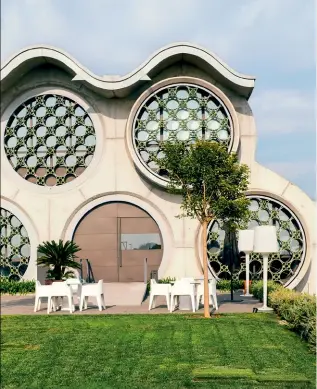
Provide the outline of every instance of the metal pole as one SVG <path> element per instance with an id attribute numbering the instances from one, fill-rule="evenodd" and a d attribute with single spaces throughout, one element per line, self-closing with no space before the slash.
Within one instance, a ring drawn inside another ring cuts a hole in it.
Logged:
<path id="1" fill-rule="evenodd" d="M 147 258 L 145 258 L 144 261 L 144 282 L 146 285 L 147 281 Z"/>
<path id="2" fill-rule="evenodd" d="M 253 295 L 249 293 L 249 255 L 251 254 L 247 253 L 246 254 L 246 292 L 245 296 L 249 296 L 249 297 Z"/>
<path id="3" fill-rule="evenodd" d="M 267 306 L 267 285 L 268 267 L 268 256 L 267 254 L 263 254 L 263 306 L 258 309 L 260 311 L 271 311 L 272 309 Z"/>

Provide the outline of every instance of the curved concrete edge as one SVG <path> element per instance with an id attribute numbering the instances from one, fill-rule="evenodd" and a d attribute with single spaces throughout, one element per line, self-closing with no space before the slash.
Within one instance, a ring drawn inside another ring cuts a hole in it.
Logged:
<path id="1" fill-rule="evenodd" d="M 175 56 L 189 56 L 195 58 L 196 61 L 204 63 L 205 66 L 210 67 L 211 71 L 220 77 L 225 79 L 232 89 L 237 91 L 248 98 L 253 91 L 255 80 L 253 76 L 244 75 L 237 72 L 232 69 L 214 54 L 199 46 L 190 43 L 182 42 L 169 44 L 160 49 L 153 54 L 137 68 L 131 72 L 121 77 L 109 76 L 98 76 L 94 74 L 63 50 L 50 46 L 42 45 L 32 46 L 25 48 L 7 60 L 1 67 L 1 82 L 5 81 L 10 83 L 10 77 L 14 78 L 14 71 L 24 66 L 29 70 L 41 63 L 52 62 L 58 63 L 61 67 L 66 68 L 71 72 L 75 74 L 73 81 L 87 82 L 88 85 L 101 90 L 112 91 L 116 91 L 131 87 L 141 81 L 150 81 L 149 73 L 164 61 Z"/>
<path id="2" fill-rule="evenodd" d="M 37 249 L 40 242 L 39 237 L 38 231 L 33 221 L 30 216 L 19 204 L 12 200 L 6 197 L 1 196 L 1 208 L 5 209 L 10 212 L 16 217 L 17 217 L 25 228 L 27 232 L 30 243 L 30 257 L 27 269 L 23 276 L 22 275 L 22 280 L 37 280 L 37 263 L 36 265 L 37 257 Z"/>
<path id="3" fill-rule="evenodd" d="M 62 232 L 62 239 L 67 240 L 72 240 L 77 226 L 85 215 L 93 209 L 102 204 L 114 202 L 123 202 L 132 204 L 142 209 L 150 215 L 153 220 L 157 223 L 163 240 L 163 254 L 160 266 L 159 267 L 158 272 L 160 279 L 164 275 L 169 264 L 169 260 L 173 257 L 173 251 L 175 246 L 173 230 L 165 216 L 159 208 L 149 200 L 130 192 L 107 192 L 109 193 L 104 193 L 86 200 L 72 212 L 68 219 Z"/>

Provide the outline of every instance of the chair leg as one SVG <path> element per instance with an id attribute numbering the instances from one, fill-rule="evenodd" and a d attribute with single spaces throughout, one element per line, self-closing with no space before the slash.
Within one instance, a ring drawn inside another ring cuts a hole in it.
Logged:
<path id="1" fill-rule="evenodd" d="M 200 295 L 197 295 L 196 308 L 196 310 L 199 310 L 200 301 L 201 297 Z"/>
<path id="2" fill-rule="evenodd" d="M 105 297 L 103 293 L 101 296 L 102 300 L 103 307 L 106 311 Z"/>
<path id="3" fill-rule="evenodd" d="M 154 297 L 151 293 L 150 295 L 149 306 L 149 312 L 152 308 L 153 302 Z"/>
<path id="4" fill-rule="evenodd" d="M 173 310 L 173 300 L 174 298 L 172 294 L 171 293 L 170 300 L 170 309 L 169 309 L 171 313 Z"/>
<path id="5" fill-rule="evenodd" d="M 189 296 L 191 297 L 192 309 L 194 313 L 195 311 L 195 299 L 194 295 Z"/>
<path id="6" fill-rule="evenodd" d="M 67 298 L 68 302 L 68 305 L 70 313 L 73 313 L 73 301 L 71 297 L 69 297 Z"/>
<path id="7" fill-rule="evenodd" d="M 88 304 L 89 296 L 86 296 L 85 299 L 85 309 L 88 309 Z"/>
<path id="8" fill-rule="evenodd" d="M 102 310 L 101 295 L 97 295 L 96 297 L 97 303 L 99 310 L 99 311 L 103 311 Z"/>
<path id="9" fill-rule="evenodd" d="M 34 312 L 36 312 L 38 307 L 39 301 L 39 297 L 36 297 L 35 299 Z"/>
<path id="10" fill-rule="evenodd" d="M 217 297 L 216 295 L 213 295 L 213 298 L 215 309 L 218 310 L 218 306 Z"/>
<path id="11" fill-rule="evenodd" d="M 51 306 L 52 298 L 50 297 L 48 297 L 47 312 L 47 314 L 49 314 L 51 310 Z"/>
<path id="12" fill-rule="evenodd" d="M 50 309 L 55 312 L 57 311 L 58 301 L 58 297 L 55 297 L 51 298 L 51 305 Z"/>
<path id="13" fill-rule="evenodd" d="M 80 299 L 79 310 L 82 311 L 83 310 L 84 300 L 85 298 L 83 294 L 82 294 Z"/>
<path id="14" fill-rule="evenodd" d="M 168 294 L 166 296 L 167 307 L 168 311 L 170 308 L 169 304 L 170 300 L 170 298 Z"/>

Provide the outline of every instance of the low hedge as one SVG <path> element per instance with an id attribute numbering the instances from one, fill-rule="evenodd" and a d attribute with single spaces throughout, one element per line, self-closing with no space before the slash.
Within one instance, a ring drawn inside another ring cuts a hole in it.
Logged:
<path id="1" fill-rule="evenodd" d="M 253 294 L 254 297 L 262 302 L 263 300 L 263 281 L 255 281 L 251 283 L 250 289 L 250 293 Z M 272 281 L 268 281 L 267 289 L 268 297 L 268 301 L 269 303 L 270 293 L 273 291 L 279 289 L 284 289 L 284 287 L 279 283 Z"/>
<path id="2" fill-rule="evenodd" d="M 217 283 L 217 289 L 221 291 L 230 291 L 231 289 L 231 281 L 229 280 L 219 280 Z M 233 290 L 237 290 L 245 288 L 244 287 L 244 281 L 242 280 L 233 280 Z"/>
<path id="3" fill-rule="evenodd" d="M 11 281 L 5 278 L 1 278 L 3 279 L 0 279 L 0 293 L 3 294 L 9 294 L 13 295 L 18 294 L 24 295 L 30 293 L 34 293 L 35 291 L 35 281 Z"/>
<path id="4" fill-rule="evenodd" d="M 289 328 L 299 334 L 301 338 L 305 339 L 314 350 L 316 349 L 316 297 L 305 293 L 301 293 L 288 289 L 277 283 L 270 281 L 268 284 L 268 303 L 282 319 L 288 322 Z M 253 295 L 261 301 L 263 300 L 263 282 L 255 282 L 251 289 Z"/>

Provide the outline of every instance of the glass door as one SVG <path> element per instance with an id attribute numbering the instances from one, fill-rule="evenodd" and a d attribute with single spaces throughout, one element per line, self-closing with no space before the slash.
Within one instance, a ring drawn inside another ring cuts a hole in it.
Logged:
<path id="1" fill-rule="evenodd" d="M 130 217 L 123 217 L 120 221 L 120 228 L 119 281 L 122 282 L 144 282 L 144 259 L 148 258 L 148 278 L 152 270 L 158 270 L 162 256 L 162 248 L 161 237 L 157 225 L 153 219 L 149 217 L 140 217 L 136 218 Z"/>
<path id="2" fill-rule="evenodd" d="M 148 277 L 150 277 L 150 271 L 158 269 L 162 258 L 162 242 L 159 229 L 155 221 L 143 210 L 131 204 L 118 202 L 103 204 L 95 208 L 85 215 L 76 228 L 73 239 L 81 248 L 78 257 L 83 259 L 88 258 L 91 264 L 95 280 L 103 279 L 106 282 L 144 282 L 144 258 L 148 258 Z"/>

